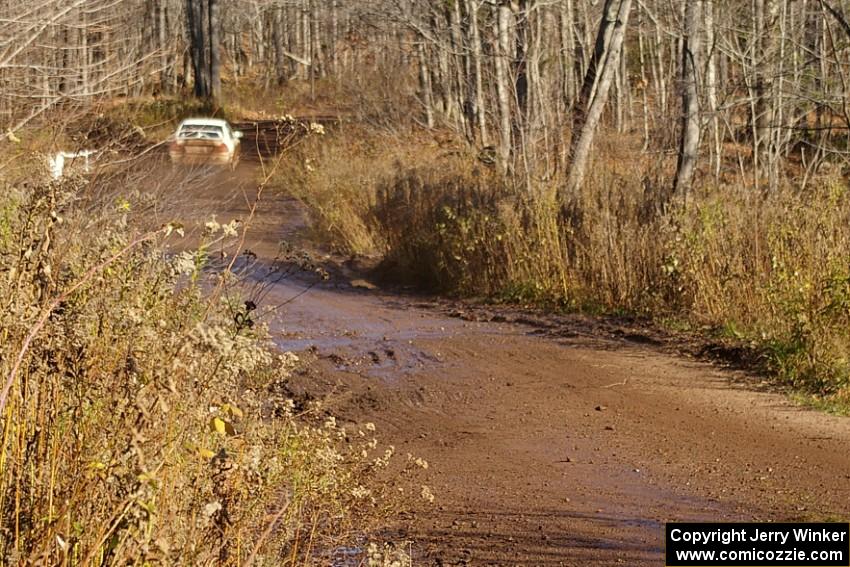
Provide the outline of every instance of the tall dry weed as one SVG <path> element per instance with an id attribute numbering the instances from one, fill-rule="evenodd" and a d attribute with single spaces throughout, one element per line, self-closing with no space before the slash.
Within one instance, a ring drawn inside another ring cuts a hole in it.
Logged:
<path id="1" fill-rule="evenodd" d="M 0 199 L 0 374 L 11 386 L 0 419 L 0 565 L 261 565 L 308 564 L 350 534 L 366 532 L 382 489 L 370 479 L 386 459 L 372 435 L 345 444 L 346 432 L 318 408 L 299 406 L 287 393 L 286 381 L 298 358 L 273 349 L 263 324 L 248 324 L 257 307 L 242 301 L 231 275 L 210 268 L 214 250 L 237 241 L 236 225 L 209 224 L 196 250 L 168 255 L 164 248 L 181 228 L 176 224 L 160 226 L 162 212 L 153 195 L 128 188 L 144 186 L 144 167 L 57 182 L 5 180 Z M 211 297 L 207 292 L 225 277 L 225 292 Z M 12 363 L 21 356 L 23 363 L 15 375 Z M 138 234 L 154 235 L 141 242 Z"/>

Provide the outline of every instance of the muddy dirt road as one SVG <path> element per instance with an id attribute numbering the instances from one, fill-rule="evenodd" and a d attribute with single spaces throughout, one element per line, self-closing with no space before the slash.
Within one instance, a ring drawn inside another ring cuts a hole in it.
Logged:
<path id="1" fill-rule="evenodd" d="M 432 504 L 422 499 L 413 511 L 396 519 L 392 535 L 411 541 L 416 565 L 661 565 L 662 527 L 666 520 L 742 520 L 847 519 L 850 513 L 850 420 L 800 409 L 779 395 L 758 390 L 751 377 L 677 355 L 638 332 L 577 317 L 552 317 L 470 307 L 375 289 L 343 266 L 328 280 L 285 306 L 273 326 L 279 346 L 315 359 L 308 372 L 296 377 L 292 387 L 316 396 L 332 395 L 333 411 L 342 419 L 377 424 L 381 442 L 393 444 L 399 454 L 414 453 L 430 464 L 417 478 L 437 496 Z M 248 247 L 268 255 L 280 237 L 303 241 L 308 219 L 299 205 L 282 196 L 267 194 L 248 236 Z M 225 183 L 191 198 L 199 210 L 218 210 L 220 220 L 245 214 L 244 200 L 224 198 L 235 193 L 232 185 Z M 301 293 L 303 282 L 286 281 L 276 285 L 264 301 L 282 302 Z"/>

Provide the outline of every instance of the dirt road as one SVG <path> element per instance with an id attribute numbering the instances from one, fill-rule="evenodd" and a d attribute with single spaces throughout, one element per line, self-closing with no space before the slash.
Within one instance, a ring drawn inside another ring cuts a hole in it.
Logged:
<path id="1" fill-rule="evenodd" d="M 418 479 L 436 495 L 433 504 L 421 499 L 413 512 L 396 519 L 393 535 L 412 541 L 416 565 L 661 565 L 662 527 L 666 520 L 742 520 L 847 519 L 850 514 L 850 420 L 797 408 L 778 394 L 760 391 L 751 377 L 670 353 L 667 347 L 624 325 L 599 323 L 580 317 L 553 317 L 464 306 L 376 289 L 356 280 L 364 276 L 340 268 L 333 277 L 285 306 L 273 328 L 280 347 L 309 353 L 316 362 L 292 384 L 297 391 L 316 396 L 332 394 L 333 412 L 350 422 L 376 422 L 381 441 L 394 444 L 399 454 L 414 453 L 430 463 Z M 302 239 L 307 217 L 297 205 L 284 197 L 268 195 L 249 234 L 249 247 L 268 255 L 279 238 Z M 194 198 L 200 209 L 219 209 L 219 220 L 246 213 L 241 200 L 225 200 L 234 190 L 226 184 Z M 304 282 L 282 282 L 264 300 L 273 305 L 300 294 Z"/>

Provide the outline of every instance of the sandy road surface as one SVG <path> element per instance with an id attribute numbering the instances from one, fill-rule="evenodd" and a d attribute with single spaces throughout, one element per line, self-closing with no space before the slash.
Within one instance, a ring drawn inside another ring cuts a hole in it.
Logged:
<path id="1" fill-rule="evenodd" d="M 510 312 L 486 311 L 351 285 L 352 278 L 363 277 L 343 271 L 285 306 L 273 328 L 282 348 L 310 351 L 316 362 L 292 386 L 316 397 L 333 392 L 334 410 L 343 420 L 376 422 L 383 441 L 427 459 L 430 465 L 420 476 L 437 498 L 396 519 L 392 534 L 412 541 L 417 565 L 661 565 L 662 523 L 668 520 L 740 520 L 847 519 L 850 515 L 850 420 L 795 408 L 780 395 L 756 391 L 743 375 L 666 352 L 662 346 L 618 338 L 579 317 L 530 317 Z M 280 238 L 301 240 L 308 220 L 302 209 L 286 197 L 266 194 L 247 244 L 261 256 L 269 255 Z M 184 198 L 193 211 L 217 212 L 220 221 L 246 214 L 246 205 L 238 184 L 250 186 L 252 172 L 244 170 Z M 281 303 L 301 292 L 303 281 L 278 283 L 264 301 Z"/>

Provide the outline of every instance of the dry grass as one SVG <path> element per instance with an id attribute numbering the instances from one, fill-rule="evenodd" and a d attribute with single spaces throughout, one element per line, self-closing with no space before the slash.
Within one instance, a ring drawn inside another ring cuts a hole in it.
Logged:
<path id="1" fill-rule="evenodd" d="M 670 175 L 661 165 L 647 163 L 638 152 L 628 154 L 602 143 L 583 195 L 565 210 L 555 200 L 558 179 L 516 186 L 470 156 L 434 151 L 417 140 L 369 139 L 348 146 L 349 137 L 341 137 L 330 147 L 307 155 L 315 172 L 299 180 L 298 193 L 326 221 L 326 232 L 349 252 L 379 251 L 396 276 L 445 292 L 597 312 L 624 312 L 645 315 L 702 333 L 746 344 L 762 353 L 765 368 L 798 390 L 837 402 L 850 397 L 850 339 L 845 331 L 850 318 L 850 234 L 846 229 L 850 213 L 850 199 L 845 181 L 824 177 L 803 191 L 790 182 L 772 195 L 733 185 L 717 187 L 706 184 L 693 194 L 686 207 L 659 205 Z"/>
<path id="2" fill-rule="evenodd" d="M 411 162 L 433 160 L 439 153 L 439 148 L 431 145 L 398 145 L 364 128 L 348 126 L 320 139 L 308 140 L 289 154 L 276 177 L 273 189 L 287 193 L 301 200 L 313 214 L 314 229 L 338 251 L 347 254 L 372 255 L 383 253 L 386 247 L 386 237 L 375 224 L 372 212 L 376 201 L 375 184 L 377 180 L 388 178 Z"/>
<path id="3" fill-rule="evenodd" d="M 162 251 L 178 227 L 160 227 L 161 206 L 153 195 L 127 188 L 143 186 L 150 173 L 143 167 L 56 182 L 41 181 L 29 170 L 6 168 L 0 202 L 0 378 L 11 387 L 0 407 L 0 565 L 309 565 L 353 533 L 364 534 L 381 506 L 381 486 L 373 477 L 388 459 L 369 433 L 351 436 L 317 407 L 298 406 L 287 394 L 286 380 L 298 359 L 272 349 L 263 326 L 244 324 L 254 311 L 242 302 L 234 272 L 213 268 L 210 260 L 222 247 L 231 250 L 239 236 L 212 223 L 197 250 L 172 257 Z"/>

